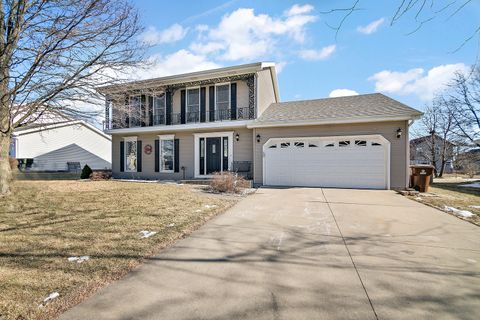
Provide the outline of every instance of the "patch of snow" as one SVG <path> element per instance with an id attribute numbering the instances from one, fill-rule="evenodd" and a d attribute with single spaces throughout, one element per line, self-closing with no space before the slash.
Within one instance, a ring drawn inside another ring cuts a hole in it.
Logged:
<path id="1" fill-rule="evenodd" d="M 90 259 L 90 257 L 88 256 L 72 256 L 74 257 L 69 257 L 68 260 L 70 262 L 74 262 L 81 263 L 85 261 Z"/>
<path id="2" fill-rule="evenodd" d="M 480 188 L 480 182 L 475 183 L 468 184 L 458 185 L 461 187 L 479 188 Z"/>
<path id="3" fill-rule="evenodd" d="M 172 224 L 167 225 L 167 227 L 174 227 L 175 225 L 175 223 L 170 223 Z"/>
<path id="4" fill-rule="evenodd" d="M 158 232 L 153 231 L 149 231 L 143 230 L 141 232 L 140 230 L 141 237 L 139 238 L 148 238 L 156 234 Z"/>
<path id="5" fill-rule="evenodd" d="M 218 206 L 216 205 L 207 205 L 209 204 L 205 205 L 205 208 L 209 209 L 211 208 L 215 208 Z"/>
<path id="6" fill-rule="evenodd" d="M 51 301 L 57 298 L 58 296 L 59 298 L 59 293 L 57 292 L 52 292 L 49 296 L 44 299 L 42 304 L 39 305 L 40 308 L 45 306 Z"/>
<path id="7" fill-rule="evenodd" d="M 460 210 L 458 209 L 453 207 L 445 206 L 445 210 L 448 212 L 452 212 L 453 214 L 467 218 L 474 216 L 472 215 L 474 214 L 469 211 L 464 210 Z"/>
<path id="8" fill-rule="evenodd" d="M 413 199 L 420 201 L 424 200 L 421 198 L 423 197 L 416 197 Z"/>
<path id="9" fill-rule="evenodd" d="M 471 207 L 469 208 L 480 209 L 480 205 L 472 205 L 468 207 Z"/>
<path id="10" fill-rule="evenodd" d="M 198 209 L 194 211 L 197 212 L 197 213 L 203 211 L 201 209 Z"/>

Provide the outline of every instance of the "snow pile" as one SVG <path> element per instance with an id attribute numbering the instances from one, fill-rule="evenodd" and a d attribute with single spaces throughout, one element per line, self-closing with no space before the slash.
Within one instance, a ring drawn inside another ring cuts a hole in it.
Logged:
<path id="1" fill-rule="evenodd" d="M 90 259 L 90 257 L 88 256 L 71 256 L 73 257 L 69 257 L 68 260 L 70 262 L 74 262 L 81 263 Z"/>
<path id="2" fill-rule="evenodd" d="M 472 215 L 474 214 L 469 211 L 464 210 L 460 210 L 458 209 L 453 207 L 445 206 L 445 210 L 448 212 L 450 212 L 458 216 L 459 216 L 467 218 L 474 216 Z"/>
<path id="3" fill-rule="evenodd" d="M 148 238 L 156 234 L 158 232 L 153 231 L 149 231 L 143 230 L 141 232 L 140 230 L 141 237 L 139 238 Z"/>
<path id="4" fill-rule="evenodd" d="M 59 298 L 59 294 L 58 292 L 54 292 L 52 293 L 42 301 L 44 302 L 38 306 L 41 308 L 45 306 L 51 301 L 57 298 L 58 296 Z"/>
<path id="5" fill-rule="evenodd" d="M 480 188 L 480 182 L 476 182 L 476 183 L 467 184 L 459 185 L 461 187 L 479 188 Z"/>
<path id="6" fill-rule="evenodd" d="M 471 207 L 469 208 L 480 209 L 480 205 L 472 205 L 468 207 Z"/>
<path id="7" fill-rule="evenodd" d="M 207 205 L 209 204 L 205 205 L 205 208 L 209 209 L 211 208 L 215 208 L 218 206 L 216 205 Z"/>

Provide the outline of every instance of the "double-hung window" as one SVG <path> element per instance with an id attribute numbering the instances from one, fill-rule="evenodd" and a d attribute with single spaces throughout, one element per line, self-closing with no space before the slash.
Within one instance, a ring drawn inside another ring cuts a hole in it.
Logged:
<path id="1" fill-rule="evenodd" d="M 154 121 L 154 125 L 161 125 L 166 124 L 166 112 L 165 107 L 166 109 L 165 100 L 165 95 L 163 94 L 161 95 L 157 95 L 153 97 L 153 109 Z"/>
<path id="2" fill-rule="evenodd" d="M 160 148 L 160 172 L 174 172 L 174 135 L 163 135 L 159 136 Z"/>
<path id="3" fill-rule="evenodd" d="M 136 172 L 137 170 L 137 141 L 136 137 L 126 137 L 128 138 L 124 138 L 125 148 L 125 152 L 124 156 L 125 162 L 125 171 L 128 172 Z"/>
<path id="4" fill-rule="evenodd" d="M 137 127 L 141 125 L 142 101 L 141 96 L 139 95 L 137 96 L 131 96 L 130 99 L 130 103 L 128 107 L 128 118 L 129 122 L 128 123 L 129 127 Z"/>
<path id="5" fill-rule="evenodd" d="M 200 90 L 199 88 L 196 88 L 192 89 L 187 89 L 186 114 L 186 122 L 199 122 L 200 116 Z"/>
<path id="6" fill-rule="evenodd" d="M 226 120 L 230 119 L 230 84 L 222 84 L 220 85 L 216 85 L 215 102 L 215 107 L 216 113 L 215 120 Z"/>

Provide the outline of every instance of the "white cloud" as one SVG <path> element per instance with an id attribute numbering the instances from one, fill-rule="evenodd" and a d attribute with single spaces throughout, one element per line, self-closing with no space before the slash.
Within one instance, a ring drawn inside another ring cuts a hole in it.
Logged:
<path id="1" fill-rule="evenodd" d="M 287 64 L 287 62 L 283 61 L 279 62 L 275 64 L 276 73 L 279 74 L 281 73 L 284 68 Z"/>
<path id="2" fill-rule="evenodd" d="M 289 9 L 285 12 L 286 17 L 287 16 L 291 16 L 303 14 L 311 12 L 314 8 L 313 6 L 308 4 L 304 5 L 300 5 L 296 4 Z"/>
<path id="3" fill-rule="evenodd" d="M 135 79 L 145 79 L 165 76 L 211 69 L 222 67 L 221 66 L 209 60 L 204 56 L 195 54 L 187 50 L 183 49 L 166 56 L 156 55 L 149 58 L 149 66 L 144 69 L 137 70 L 134 76 Z"/>
<path id="4" fill-rule="evenodd" d="M 329 95 L 330 98 L 336 97 L 351 96 L 358 95 L 358 92 L 348 89 L 336 89 L 332 91 L 331 91 Z"/>
<path id="5" fill-rule="evenodd" d="M 306 14 L 314 8 L 308 5 L 299 7 L 298 5 L 289 9 L 284 17 L 273 17 L 266 14 L 255 14 L 254 10 L 249 8 L 241 8 L 223 16 L 217 27 L 209 28 L 207 33 L 203 35 L 199 42 L 191 45 L 191 50 L 198 54 L 204 54 L 207 52 L 217 52 L 217 59 L 230 61 L 245 60 L 250 60 L 268 55 L 276 52 L 278 43 L 282 40 L 292 40 L 298 43 L 304 43 L 306 36 L 306 25 L 316 20 L 316 16 Z"/>
<path id="6" fill-rule="evenodd" d="M 361 26 L 357 27 L 357 31 L 364 34 L 371 34 L 377 31 L 378 28 L 384 23 L 385 19 L 386 18 L 381 18 L 379 19 L 374 21 L 365 26 Z"/>
<path id="7" fill-rule="evenodd" d="M 140 39 L 145 43 L 151 45 L 156 45 L 166 43 L 171 43 L 176 42 L 184 38 L 188 30 L 189 29 L 185 28 L 178 24 L 174 24 L 165 30 L 159 31 L 154 27 L 149 27 L 145 32 L 140 35 Z"/>
<path id="8" fill-rule="evenodd" d="M 331 56 L 335 51 L 336 49 L 336 45 L 329 45 L 318 50 L 314 50 L 310 49 L 306 50 L 302 50 L 299 52 L 299 56 L 304 59 L 307 60 L 324 60 Z"/>
<path id="9" fill-rule="evenodd" d="M 465 64 L 461 63 L 441 65 L 431 68 L 427 73 L 424 69 L 420 68 L 411 69 L 404 72 L 401 72 L 386 70 L 379 72 L 368 78 L 368 80 L 375 81 L 375 90 L 381 92 L 390 93 L 394 93 L 402 95 L 408 95 L 412 94 L 417 96 L 424 101 L 430 101 L 438 91 L 442 90 L 454 76 L 456 72 L 466 73 L 470 69 Z"/>

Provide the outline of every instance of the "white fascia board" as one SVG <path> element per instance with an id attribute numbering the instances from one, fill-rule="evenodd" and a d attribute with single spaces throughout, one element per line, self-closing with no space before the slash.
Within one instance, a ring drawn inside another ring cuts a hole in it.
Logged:
<path id="1" fill-rule="evenodd" d="M 207 80 L 213 78 L 224 77 L 252 73 L 262 70 L 263 67 L 271 67 L 271 63 L 265 63 L 259 62 L 255 63 L 228 67 L 216 69 L 205 70 L 196 72 L 174 75 L 165 77 L 155 78 L 114 85 L 99 87 L 95 89 L 99 92 L 104 93 L 123 92 L 125 86 L 130 86 L 130 88 L 140 88 L 158 85 L 167 85 L 185 82 L 204 80 Z"/>
<path id="2" fill-rule="evenodd" d="M 253 120 L 239 120 L 241 121 L 221 122 L 201 123 L 189 124 L 169 125 L 165 125 L 145 127 L 128 128 L 118 129 L 112 129 L 105 132 L 109 134 L 134 133 L 150 133 L 173 132 L 190 131 L 194 130 L 211 129 L 246 128 L 248 124 L 253 122 Z"/>
<path id="3" fill-rule="evenodd" d="M 303 126 L 318 125 L 341 124 L 363 123 L 374 122 L 399 121 L 404 121 L 411 120 L 417 117 L 411 116 L 401 116 L 397 117 L 359 118 L 353 119 L 323 120 L 305 121 L 287 122 L 289 121 L 281 122 L 264 122 L 266 123 L 253 122 L 246 127 L 250 129 L 256 128 L 273 127 L 280 127 Z"/>

